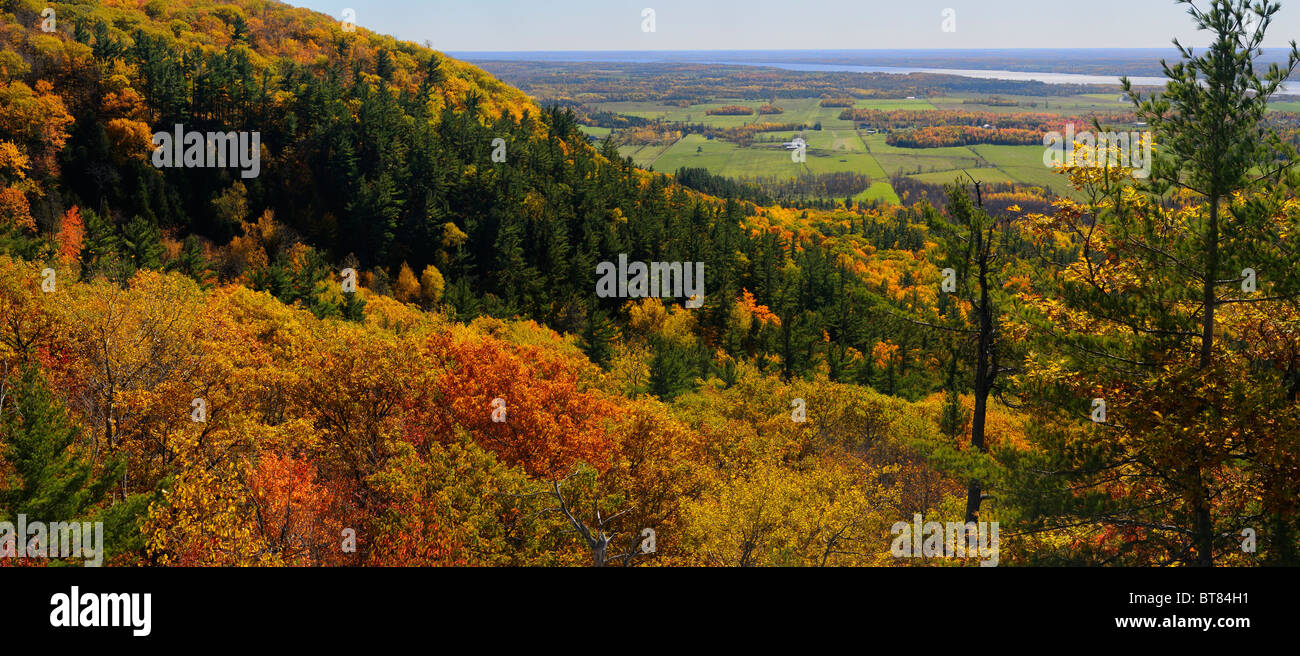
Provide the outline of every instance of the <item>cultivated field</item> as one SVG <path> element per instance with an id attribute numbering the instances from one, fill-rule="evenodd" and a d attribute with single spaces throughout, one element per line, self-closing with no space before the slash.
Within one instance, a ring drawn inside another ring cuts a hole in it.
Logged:
<path id="1" fill-rule="evenodd" d="M 724 129 L 759 122 L 817 124 L 822 128 L 756 133 L 753 143 L 745 147 L 696 134 L 687 135 L 673 144 L 620 147 L 620 155 L 632 157 L 636 165 L 670 173 L 682 167 L 702 168 L 730 178 L 795 177 L 802 173 L 856 172 L 872 177 L 872 186 L 857 196 L 857 200 L 899 200 L 888 179 L 899 175 L 938 185 L 969 176 L 984 182 L 1017 183 L 1049 188 L 1060 195 L 1071 193 L 1063 178 L 1043 164 L 1043 148 L 1035 145 L 1021 146 L 982 145 L 958 147 L 902 148 L 887 145 L 885 134 L 872 134 L 839 117 L 842 108 L 821 108 L 819 99 L 777 99 L 783 114 L 736 116 L 707 115 L 707 109 L 731 105 L 742 105 L 758 109 L 763 100 L 724 100 L 678 108 L 659 102 L 620 102 L 597 104 L 596 109 L 668 122 L 697 123 Z M 1116 93 L 1067 97 L 1003 96 L 998 101 L 1015 101 L 1017 106 L 981 103 L 989 96 L 952 96 L 915 100 L 857 100 L 854 107 L 884 110 L 954 110 L 1000 112 L 1037 112 L 1076 115 L 1122 111 L 1129 107 Z M 801 136 L 808 145 L 806 163 L 795 163 L 783 144 Z M 589 134 L 604 138 L 608 129 L 585 128 Z"/>

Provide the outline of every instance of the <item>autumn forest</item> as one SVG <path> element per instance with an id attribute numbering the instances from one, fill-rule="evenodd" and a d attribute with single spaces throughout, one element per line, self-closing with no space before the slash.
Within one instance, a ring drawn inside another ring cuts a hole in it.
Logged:
<path id="1" fill-rule="evenodd" d="M 1213 45 L 1166 63 L 1164 87 L 1125 86 L 1123 112 L 928 110 L 924 126 L 907 110 L 854 108 L 856 101 L 943 92 L 922 78 L 854 90 L 833 74 L 783 94 L 753 93 L 757 108 L 725 101 L 691 118 L 737 122 L 729 127 L 669 125 L 538 98 L 434 49 L 271 0 L 0 0 L 0 520 L 102 522 L 105 566 L 979 566 L 989 559 L 899 548 L 900 526 L 994 527 L 997 566 L 1300 566 L 1300 196 L 1294 115 L 1270 111 L 1300 53 L 1268 66 L 1254 60 L 1276 5 L 1242 0 L 1203 0 L 1189 16 L 1170 1 L 1170 18 L 1203 26 Z M 1145 178 L 1088 143 L 1053 173 L 1057 190 L 957 176 L 943 185 L 897 176 L 898 202 L 853 200 L 874 181 L 856 172 L 776 181 L 734 180 L 693 168 L 662 172 L 639 166 L 618 147 L 684 137 L 751 145 L 765 133 L 798 128 L 788 98 L 811 99 L 894 149 L 1037 145 L 1069 120 L 1149 128 L 1155 155 Z M 0 557 L 0 568 L 79 564 L 75 558 Z M 588 138 L 602 124 L 622 129 L 625 140 Z M 656 274 L 638 287 L 635 266 Z"/>

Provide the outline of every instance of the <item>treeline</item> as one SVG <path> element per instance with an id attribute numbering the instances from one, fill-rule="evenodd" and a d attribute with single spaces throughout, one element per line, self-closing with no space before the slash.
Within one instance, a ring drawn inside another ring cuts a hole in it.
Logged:
<path id="1" fill-rule="evenodd" d="M 1014 208 L 1028 214 L 1047 214 L 1053 211 L 1053 204 L 1056 199 L 1051 189 L 1011 183 L 982 183 L 981 188 L 983 201 L 986 209 L 991 213 L 1008 213 Z M 949 193 L 946 185 L 927 183 L 912 177 L 896 176 L 890 179 L 891 185 L 905 205 L 923 203 L 942 211 L 946 211 L 949 200 Z"/>
<path id="2" fill-rule="evenodd" d="M 804 173 L 792 178 L 772 177 L 742 178 L 745 183 L 751 182 L 769 193 L 777 203 L 785 204 L 814 199 L 823 199 L 850 198 L 859 194 L 871 186 L 872 178 L 858 172 L 844 171 L 828 173 Z"/>
<path id="3" fill-rule="evenodd" d="M 754 182 L 738 180 L 710 173 L 706 168 L 682 167 L 675 172 L 673 180 L 684 186 L 718 198 L 744 200 L 760 205 L 772 205 L 775 201 L 762 186 Z"/>
<path id="4" fill-rule="evenodd" d="M 986 128 L 971 126 L 936 126 L 894 131 L 887 136 L 886 141 L 891 146 L 911 148 L 929 148 L 983 144 L 1006 145 L 1042 145 L 1043 135 L 1041 131 L 1007 128 Z"/>
<path id="5" fill-rule="evenodd" d="M 706 109 L 706 115 L 737 116 L 746 116 L 755 114 L 755 109 L 751 107 L 739 105 L 727 105 L 719 107 Z"/>
<path id="6" fill-rule="evenodd" d="M 970 98 L 962 100 L 962 104 L 973 105 L 995 106 L 1002 107 L 1016 107 L 1020 106 L 1020 102 L 1012 99 L 997 97 L 988 97 L 984 98 Z"/>
<path id="7" fill-rule="evenodd" d="M 776 205 L 796 209 L 836 210 L 860 208 L 864 210 L 877 208 L 877 202 L 856 202 L 853 198 L 869 187 L 873 181 L 867 176 L 851 172 L 820 174 L 805 173 L 795 178 L 764 177 L 735 179 L 713 174 L 702 168 L 683 167 L 675 173 L 674 178 L 679 184 L 719 198 L 743 200 L 760 205 Z"/>
<path id="8" fill-rule="evenodd" d="M 782 122 L 757 122 L 730 128 L 711 128 L 709 133 L 741 146 L 744 147 L 752 144 L 755 136 L 759 133 L 766 132 L 778 132 L 810 129 L 805 123 Z M 821 129 L 819 125 L 811 129 Z"/>
<path id="9" fill-rule="evenodd" d="M 620 114 L 607 111 L 587 112 L 579 109 L 574 111 L 579 122 L 584 125 L 617 129 L 648 126 L 654 121 L 638 116 Z"/>
<path id="10" fill-rule="evenodd" d="M 692 129 L 688 126 L 678 126 L 674 124 L 656 123 L 619 130 L 616 134 L 617 142 L 621 144 L 638 145 L 671 144 L 682 138 L 683 134 L 689 134 Z"/>
<path id="11" fill-rule="evenodd" d="M 573 62 L 478 61 L 479 66 L 544 102 L 587 104 L 626 101 L 687 101 L 691 104 L 700 104 L 721 98 L 767 101 L 784 98 L 903 99 L 909 97 L 923 98 L 955 94 L 1063 96 L 1114 91 L 1111 87 L 1095 85 L 1050 84 L 1034 81 L 1004 81 L 922 73 L 903 75 L 876 73 L 793 71 L 773 68 L 683 63 Z"/>
<path id="12" fill-rule="evenodd" d="M 1066 123 L 1072 122 L 1079 126 L 1090 125 L 1094 117 L 1104 125 L 1111 123 L 1131 124 L 1134 120 L 1133 114 L 1117 113 L 1099 114 L 1086 117 L 1069 117 L 1046 113 L 1007 113 L 942 110 L 912 111 L 902 110 L 851 109 L 840 113 L 840 118 L 873 128 L 899 129 L 919 127 L 969 126 L 978 127 L 988 126 L 995 129 L 1044 130 L 1061 130 Z"/>

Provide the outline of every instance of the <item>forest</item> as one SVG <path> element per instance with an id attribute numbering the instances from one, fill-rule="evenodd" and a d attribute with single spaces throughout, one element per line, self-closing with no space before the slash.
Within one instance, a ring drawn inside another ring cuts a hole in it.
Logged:
<path id="1" fill-rule="evenodd" d="M 1300 222 L 1294 150 L 1266 105 L 1300 59 L 1257 70 L 1252 57 L 1269 21 L 1245 24 L 1246 0 L 1218 0 L 1190 18 L 1215 38 L 1215 47 L 1170 64 L 1164 90 L 1125 89 L 1134 118 L 1149 124 L 1159 157 L 1145 181 L 1121 169 L 1069 164 L 1054 173 L 1077 193 L 1058 197 L 956 177 L 945 187 L 912 181 L 896 204 L 832 199 L 812 208 L 781 201 L 801 185 L 851 197 L 871 181 L 853 173 L 793 180 L 794 189 L 719 178 L 701 169 L 649 172 L 580 130 L 580 113 L 556 95 L 522 91 L 443 53 L 270 0 L 49 2 L 0 0 L 0 522 L 23 516 L 104 522 L 107 566 L 980 566 L 974 559 L 900 558 L 892 545 L 897 522 L 999 522 L 1001 566 L 1300 566 L 1300 255 L 1292 241 Z M 598 265 L 624 257 L 635 262 L 704 262 L 706 292 L 698 309 L 680 300 L 597 295 Z M 258 175 L 233 167 L 155 166 L 153 134 L 179 126 L 196 133 L 257 133 Z M 924 113 L 929 127 L 1042 133 L 1062 115 L 859 110 L 850 118 L 895 127 Z M 618 93 L 695 99 L 697 90 L 645 78 Z M 812 75 L 800 99 L 838 91 L 836 74 Z M 782 99 L 757 74 L 741 91 L 774 107 Z M 657 139 L 665 127 L 605 114 L 600 119 Z M 0 557 L 0 567 L 44 566 L 58 561 Z M 918 76 L 898 76 L 896 94 L 912 95 Z"/>
<path id="2" fill-rule="evenodd" d="M 578 62 L 518 61 L 483 59 L 475 63 L 500 78 L 508 80 L 531 96 L 547 104 L 596 104 L 604 102 L 653 100 L 700 102 L 715 98 L 738 98 L 764 100 L 772 98 L 858 98 L 901 99 L 911 96 L 923 97 L 963 92 L 1057 96 L 1110 91 L 1105 85 L 1047 84 L 1042 82 L 989 80 L 929 73 L 914 73 L 906 75 L 800 71 L 730 65 L 676 63 Z"/>
<path id="3" fill-rule="evenodd" d="M 1036 145 L 1042 142 L 1044 134 L 1038 131 L 1009 128 L 998 129 L 968 126 L 928 126 L 911 130 L 889 134 L 886 141 L 889 145 L 913 148 L 927 148 L 961 146 L 976 144 L 1014 145 Z"/>

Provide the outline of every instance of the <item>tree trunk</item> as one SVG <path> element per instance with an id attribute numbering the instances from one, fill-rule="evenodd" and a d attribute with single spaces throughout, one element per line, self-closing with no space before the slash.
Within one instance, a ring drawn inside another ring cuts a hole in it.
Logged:
<path id="1" fill-rule="evenodd" d="M 1203 486 L 1198 484 L 1196 491 L 1194 527 L 1194 537 L 1197 553 L 1197 565 L 1203 567 L 1214 567 L 1212 550 L 1213 536 L 1212 531 L 1213 527 L 1210 510 Z M 1199 479 L 1199 465 L 1196 473 Z"/>
<path id="2" fill-rule="evenodd" d="M 1203 319 L 1199 367 L 1202 371 L 1213 365 L 1213 349 L 1219 261 L 1219 231 L 1218 227 L 1220 200 L 1217 193 L 1211 193 L 1209 223 L 1207 227 L 1206 244 L 1205 278 L 1203 288 Z M 1193 450 L 1194 497 L 1192 501 L 1194 514 L 1193 538 L 1197 553 L 1197 566 L 1213 567 L 1213 524 L 1203 481 L 1200 460 L 1203 450 L 1199 444 Z"/>
<path id="3" fill-rule="evenodd" d="M 1206 266 L 1203 290 L 1203 310 L 1202 337 L 1199 366 L 1202 370 L 1212 365 L 1214 336 L 1215 314 L 1217 302 L 1217 289 L 1219 232 L 1218 228 L 1219 200 L 1217 196 L 1210 199 L 1210 215 L 1206 238 Z"/>
<path id="4" fill-rule="evenodd" d="M 976 368 L 974 408 L 972 422 L 971 445 L 983 453 L 987 452 L 985 441 L 985 423 L 987 408 L 987 402 L 993 378 L 991 371 L 991 358 L 993 346 L 993 325 L 987 276 L 990 243 L 979 244 L 979 276 L 980 294 L 979 317 L 979 337 Z M 981 503 L 981 482 L 973 478 L 969 484 L 965 523 L 977 522 Z"/>

